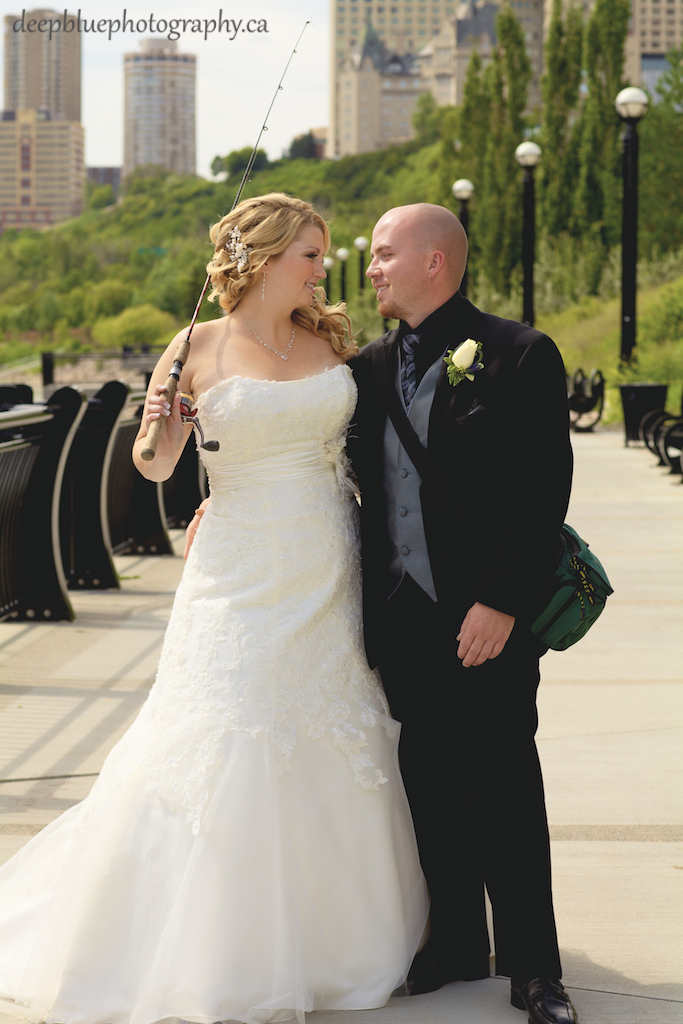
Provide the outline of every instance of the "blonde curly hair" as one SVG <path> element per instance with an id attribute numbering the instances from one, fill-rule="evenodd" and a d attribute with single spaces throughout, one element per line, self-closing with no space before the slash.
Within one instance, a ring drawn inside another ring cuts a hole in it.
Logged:
<path id="1" fill-rule="evenodd" d="M 217 301 L 228 314 L 234 310 L 244 293 L 257 279 L 259 272 L 270 256 L 279 255 L 292 243 L 303 228 L 310 225 L 322 231 L 325 252 L 330 244 L 329 230 L 324 220 L 309 203 L 282 193 L 272 193 L 245 200 L 210 228 L 210 236 L 216 250 L 206 269 L 213 287 L 208 301 Z M 326 305 L 324 289 L 316 288 L 310 306 L 297 307 L 292 314 L 292 321 L 328 342 L 340 357 L 347 360 L 358 351 L 344 303 Z M 231 256 L 225 246 L 230 240 L 230 232 L 237 227 L 241 233 L 240 242 L 251 249 L 246 262 L 236 254 Z"/>

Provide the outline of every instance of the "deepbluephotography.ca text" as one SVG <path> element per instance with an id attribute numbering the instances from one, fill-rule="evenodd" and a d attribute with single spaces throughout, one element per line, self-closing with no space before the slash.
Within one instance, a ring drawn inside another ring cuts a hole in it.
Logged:
<path id="1" fill-rule="evenodd" d="M 234 41 L 239 34 L 261 34 L 269 32 L 266 19 L 259 18 L 241 19 L 223 17 L 223 8 L 219 10 L 216 18 L 157 18 L 153 13 L 146 18 L 130 18 L 125 8 L 119 18 L 87 18 L 82 16 L 81 8 L 75 15 L 70 15 L 65 8 L 63 15 L 50 18 L 29 18 L 24 8 L 21 18 L 15 20 L 12 27 L 15 33 L 23 32 L 47 34 L 49 39 L 58 34 L 87 33 L 106 35 L 109 40 L 119 33 L 163 35 L 170 41 L 176 41 L 185 33 L 202 36 L 206 40 L 213 34 L 225 34 L 230 41 Z"/>

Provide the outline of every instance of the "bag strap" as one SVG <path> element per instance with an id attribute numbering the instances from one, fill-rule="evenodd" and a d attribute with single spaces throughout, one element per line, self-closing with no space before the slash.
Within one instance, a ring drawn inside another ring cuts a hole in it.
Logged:
<path id="1" fill-rule="evenodd" d="M 427 450 L 421 442 L 409 418 L 394 386 L 387 356 L 386 345 L 382 343 L 374 346 L 372 350 L 372 360 L 381 395 L 388 415 L 406 452 L 424 483 L 438 492 L 440 484 L 440 476 L 429 456 Z"/>

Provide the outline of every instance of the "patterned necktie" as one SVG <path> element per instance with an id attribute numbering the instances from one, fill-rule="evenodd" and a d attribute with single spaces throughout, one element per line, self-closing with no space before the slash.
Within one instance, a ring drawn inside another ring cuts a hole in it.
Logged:
<path id="1" fill-rule="evenodd" d="M 400 377 L 402 390 L 406 411 L 409 412 L 417 389 L 415 358 L 415 350 L 419 342 L 419 336 L 416 334 L 407 334 L 402 339 L 402 349 L 403 357 L 401 363 L 401 370 Z"/>

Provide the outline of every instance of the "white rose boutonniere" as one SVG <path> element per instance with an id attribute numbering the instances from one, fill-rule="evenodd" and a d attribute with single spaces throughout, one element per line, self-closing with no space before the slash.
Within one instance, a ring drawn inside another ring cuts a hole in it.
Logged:
<path id="1" fill-rule="evenodd" d="M 474 381 L 474 374 L 483 368 L 484 364 L 481 360 L 482 352 L 482 344 L 470 338 L 461 343 L 455 350 L 449 350 L 443 360 L 447 363 L 447 372 L 449 381 L 454 387 L 465 378 Z"/>

